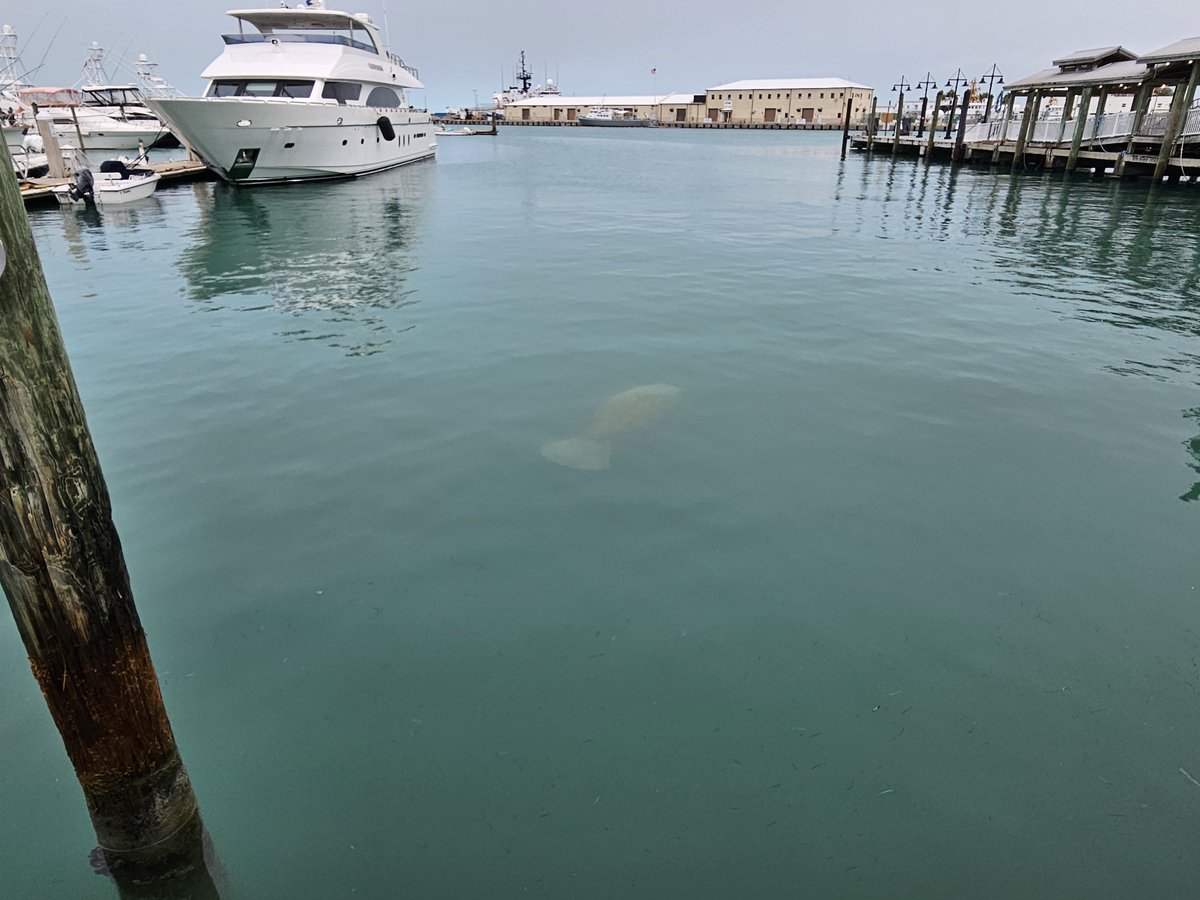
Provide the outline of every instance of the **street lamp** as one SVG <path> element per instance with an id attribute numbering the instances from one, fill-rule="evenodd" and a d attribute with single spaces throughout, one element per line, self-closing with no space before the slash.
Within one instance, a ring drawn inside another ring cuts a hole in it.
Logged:
<path id="1" fill-rule="evenodd" d="M 912 87 L 906 80 L 905 76 L 902 76 L 898 83 L 893 85 L 892 92 L 899 91 L 898 103 L 896 117 L 894 125 L 896 138 L 898 139 L 903 118 L 904 100 L 904 92 Z"/>
<path id="2" fill-rule="evenodd" d="M 918 139 L 922 136 L 927 112 L 928 98 L 928 92 L 930 88 L 937 87 L 937 82 L 933 80 L 930 72 L 927 72 L 925 78 L 914 86 L 914 89 L 922 89 L 923 93 L 921 111 L 918 129 Z"/>
<path id="3" fill-rule="evenodd" d="M 1004 85 L 1004 79 L 998 68 L 997 64 L 993 63 L 993 65 L 989 71 L 979 79 L 980 83 L 985 82 L 989 84 L 987 103 L 983 120 L 985 122 L 990 121 L 990 114 L 993 104 L 993 84 Z"/>
<path id="4" fill-rule="evenodd" d="M 951 138 L 958 98 L 958 86 L 961 85 L 965 87 L 969 82 L 963 73 L 960 67 L 952 78 L 948 79 L 945 86 L 951 89 L 951 95 L 952 99 L 945 137 L 948 139 Z"/>

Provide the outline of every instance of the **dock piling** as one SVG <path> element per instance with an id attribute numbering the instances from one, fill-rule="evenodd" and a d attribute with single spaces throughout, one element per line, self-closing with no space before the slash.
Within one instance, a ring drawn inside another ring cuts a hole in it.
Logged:
<path id="1" fill-rule="evenodd" d="M 0 278 L 0 581 L 37 680 L 79 780 L 100 846 L 122 894 L 138 897 L 141 884 L 178 884 L 185 880 L 193 896 L 216 896 L 203 861 L 203 830 L 194 793 L 174 739 L 132 593 L 118 534 L 112 521 L 110 501 L 12 168 L 0 173 L 0 239 L 8 260 Z"/>

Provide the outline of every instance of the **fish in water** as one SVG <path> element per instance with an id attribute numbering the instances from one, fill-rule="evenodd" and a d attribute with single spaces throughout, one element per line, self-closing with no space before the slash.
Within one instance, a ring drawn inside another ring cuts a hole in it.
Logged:
<path id="1" fill-rule="evenodd" d="M 561 466 L 584 470 L 601 470 L 609 467 L 613 448 L 613 439 L 623 432 L 643 426 L 654 421 L 676 402 L 682 393 L 679 388 L 669 384 L 658 383 L 638 386 L 616 394 L 604 401 L 596 411 L 589 426 L 579 435 L 549 442 L 542 447 L 541 452 L 546 459 Z"/>

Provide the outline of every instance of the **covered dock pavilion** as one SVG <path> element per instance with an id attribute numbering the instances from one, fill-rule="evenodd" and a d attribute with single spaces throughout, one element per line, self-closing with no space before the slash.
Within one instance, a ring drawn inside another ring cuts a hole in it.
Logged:
<path id="1" fill-rule="evenodd" d="M 1196 103 L 1197 84 L 1200 79 L 1200 37 L 1181 40 L 1141 56 L 1121 46 L 1078 51 L 1053 61 L 1052 67 L 1009 83 L 999 117 L 965 126 L 955 141 L 872 136 L 854 141 L 857 149 L 871 149 L 883 142 L 894 147 L 894 152 L 907 152 L 931 158 L 943 155 L 974 162 L 1006 163 L 1015 168 L 1059 168 L 1071 171 L 1082 168 L 1097 174 L 1177 179 L 1182 176 L 1200 182 L 1200 107 Z"/>

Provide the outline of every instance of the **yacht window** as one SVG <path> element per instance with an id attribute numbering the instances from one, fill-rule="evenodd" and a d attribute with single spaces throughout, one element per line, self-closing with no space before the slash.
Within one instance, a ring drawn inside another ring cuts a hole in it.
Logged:
<path id="1" fill-rule="evenodd" d="M 310 80 L 306 81 L 296 80 L 279 81 L 271 80 L 218 80 L 213 82 L 207 96 L 214 97 L 251 96 L 256 97 L 281 97 L 297 99 L 306 99 L 311 95 L 315 82 Z"/>
<path id="2" fill-rule="evenodd" d="M 365 104 L 370 107 L 399 108 L 400 104 L 399 98 L 395 91 L 388 87 L 376 87 L 371 92 Z"/>
<path id="3" fill-rule="evenodd" d="M 341 104 L 351 101 L 357 101 L 360 97 L 362 85 L 356 83 L 332 81 L 326 81 L 321 94 L 324 99 L 335 99 Z"/>
<path id="4" fill-rule="evenodd" d="M 296 99 L 306 99 L 311 96 L 315 82 L 310 80 L 308 81 L 288 81 L 280 82 L 278 91 L 276 96 L 286 97 Z"/>

